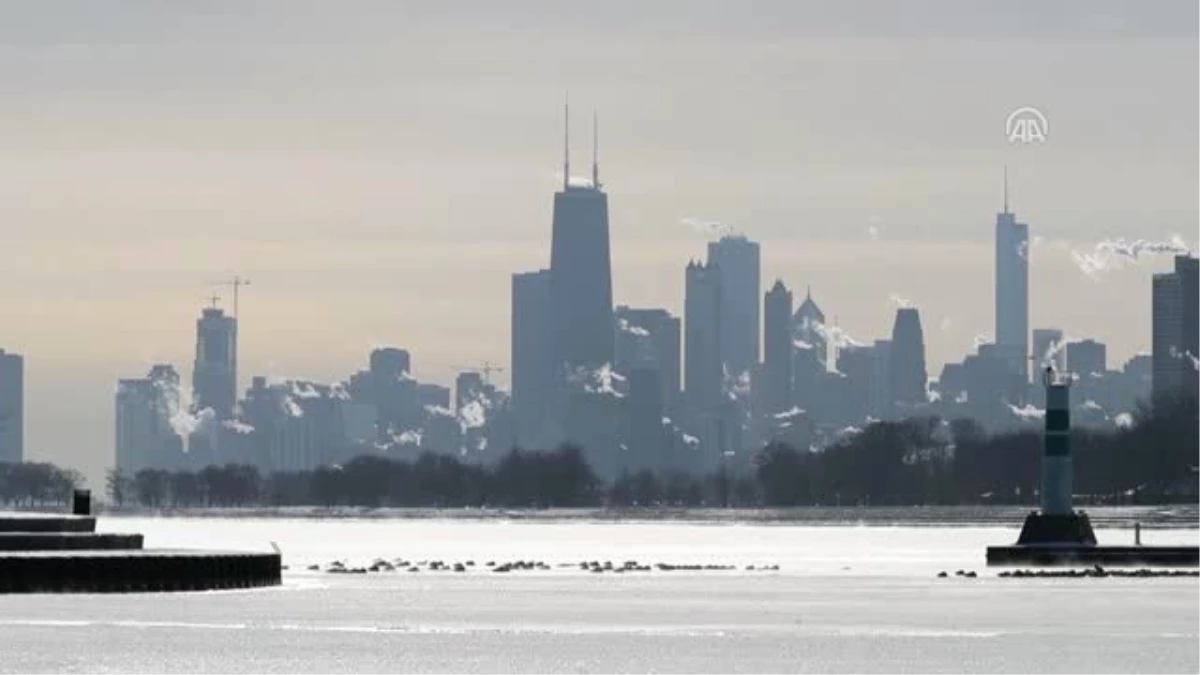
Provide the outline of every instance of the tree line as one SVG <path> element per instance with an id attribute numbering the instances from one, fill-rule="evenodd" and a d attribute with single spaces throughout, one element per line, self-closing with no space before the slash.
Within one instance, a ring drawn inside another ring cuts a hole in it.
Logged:
<path id="1" fill-rule="evenodd" d="M 26 508 L 70 505 L 74 490 L 85 482 L 80 473 L 74 470 L 61 468 L 53 464 L 41 462 L 11 463 L 0 462 L 0 504 L 10 507 Z"/>
<path id="2" fill-rule="evenodd" d="M 471 463 L 449 455 L 426 453 L 410 460 L 363 454 L 345 463 L 308 471 L 262 474 L 253 466 L 230 464 L 193 471 L 142 470 L 131 476 L 109 472 L 106 489 L 110 505 L 155 508 L 282 506 L 563 508 L 609 506 L 713 506 L 762 507 L 878 505 L 1032 504 L 1039 484 L 1042 447 L 1041 431 L 989 434 L 971 419 L 946 421 L 931 417 L 873 423 L 817 452 L 773 442 L 755 455 L 753 462 L 702 476 L 679 473 L 627 472 L 609 484 L 601 483 L 578 447 L 566 446 L 550 451 L 513 449 L 492 465 Z M 1109 431 L 1074 429 L 1075 492 L 1091 502 L 1152 503 L 1196 500 L 1200 425 L 1195 398 L 1169 398 L 1138 408 L 1131 426 Z M 12 504 L 63 503 L 80 482 L 78 475 L 46 464 L 0 465 L 0 499 Z"/>

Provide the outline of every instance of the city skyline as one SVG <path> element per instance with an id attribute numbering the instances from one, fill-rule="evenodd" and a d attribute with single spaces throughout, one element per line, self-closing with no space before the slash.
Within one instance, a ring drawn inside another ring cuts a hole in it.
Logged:
<path id="1" fill-rule="evenodd" d="M 137 132 L 104 115 L 142 103 L 157 81 L 153 71 L 131 69 L 117 47 L 102 48 L 89 66 L 60 51 L 44 78 L 6 84 L 19 129 L 5 162 L 5 223 L 14 223 L 0 305 L 5 320 L 0 345 L 26 358 L 26 456 L 86 465 L 112 435 L 112 384 L 161 362 L 175 364 L 189 382 L 190 325 L 214 274 L 244 273 L 256 280 L 241 300 L 238 392 L 254 373 L 334 381 L 360 367 L 371 347 L 395 344 L 411 349 L 421 378 L 449 384 L 459 363 L 508 362 L 508 275 L 546 266 L 547 187 L 554 184 L 555 101 L 568 87 L 604 112 L 611 207 L 613 304 L 664 308 L 682 316 L 681 260 L 700 255 L 710 238 L 679 223 L 685 217 L 731 222 L 763 247 L 761 285 L 778 278 L 794 290 L 808 286 L 833 321 L 864 342 L 887 334 L 893 318 L 892 293 L 909 299 L 922 313 L 930 374 L 968 352 L 976 335 L 990 336 L 991 219 L 998 208 L 999 167 L 1011 166 L 1014 207 L 1031 226 L 1030 327 L 1053 326 L 1106 341 L 1112 362 L 1149 349 L 1149 277 L 1170 265 L 1160 257 L 1090 280 L 1071 259 L 1070 248 L 1088 254 L 1104 236 L 1157 239 L 1195 234 L 1194 100 L 1144 110 L 1132 105 L 1107 108 L 1104 125 L 1088 115 L 1118 87 L 1138 98 L 1173 101 L 1168 75 L 1147 78 L 1135 73 L 1165 71 L 1190 47 L 1164 23 L 1138 16 L 1115 28 L 1069 26 L 1035 34 L 1028 54 L 1004 53 L 1003 67 L 988 61 L 1006 41 L 989 41 L 985 20 L 954 16 L 982 39 L 970 62 L 1018 100 L 993 95 L 956 111 L 968 124 L 951 123 L 935 104 L 903 107 L 873 116 L 827 77 L 789 75 L 777 65 L 740 89 L 753 112 L 701 105 L 695 88 L 669 78 L 672 60 L 660 52 L 649 60 L 671 100 L 614 91 L 613 72 L 569 81 L 564 73 L 599 63 L 576 53 L 539 81 L 515 83 L 527 103 L 482 109 L 435 95 L 430 110 L 457 111 L 452 123 L 416 143 L 410 134 L 433 118 L 400 114 L 390 132 L 368 117 L 350 115 L 340 137 L 320 122 L 331 109 L 280 79 L 299 100 L 285 116 L 297 123 L 246 146 L 247 134 L 263 130 L 252 115 L 215 122 L 192 121 L 168 100 L 141 113 Z M 847 35 L 827 17 L 767 41 L 791 68 L 819 62 L 837 73 L 852 72 L 858 61 L 836 55 L 837 40 L 855 40 L 860 60 L 887 47 L 901 63 L 929 65 L 950 86 L 967 85 L 968 73 L 929 62 L 938 49 L 911 45 L 895 34 Z M 1029 103 L 1046 108 L 1056 132 L 1042 148 L 1012 148 L 1000 132 L 1008 110 Z M 692 36 L 678 46 L 684 53 L 734 59 L 731 71 L 714 71 L 715 86 L 734 86 L 724 75 L 769 52 L 734 53 L 750 42 L 744 27 L 732 26 L 714 46 Z M 1052 62 L 1053 77 L 1083 76 L 1071 97 L 1051 91 L 1036 69 L 1049 43 L 1078 40 L 1080 53 Z M 81 100 L 65 94 L 85 71 L 105 82 L 121 73 L 138 86 Z M 52 52 L 34 26 L 18 41 L 18 63 L 41 62 Z M 1130 312 L 1121 322 L 1078 300 L 1098 295 Z M 207 69 L 192 67 L 178 84 L 186 97 L 201 93 Z M 86 123 L 64 108 L 49 118 L 34 112 L 62 98 L 95 119 Z M 274 72 L 283 75 L 314 56 L 292 45 Z M 833 123 L 831 113 L 848 105 L 867 116 L 858 128 Z M 880 90 L 886 95 L 929 91 L 909 76 Z M 744 130 L 750 120 L 774 132 L 775 152 Z M 848 259 L 889 274 L 855 278 L 841 269 Z M 188 59 L 187 49 L 152 45 L 168 63 Z M 249 112 L 264 102 L 241 89 L 229 97 Z M 215 18 L 194 28 L 203 42 L 221 35 Z M 343 47 L 329 69 L 349 69 L 356 52 Z M 1116 33 L 1099 62 L 1088 40 Z M 913 155 L 936 128 L 940 151 Z M 251 50 L 225 56 L 224 65 L 258 59 Z M 292 25 L 279 38 L 288 44 L 311 28 Z M 199 149 L 224 133 L 234 134 L 212 154 Z M 1116 129 L 1144 129 L 1135 148 Z M 777 90 L 779 81 L 804 83 L 807 93 Z M 345 18 L 332 24 L 350 35 L 363 27 Z M 613 40 L 621 31 L 608 24 L 597 41 Z M 73 145 L 52 140 L 69 124 Z M 489 202 L 481 214 L 462 207 L 463 202 Z M 368 152 L 358 132 L 382 139 Z M 50 244 L 47 234 L 69 237 L 70 244 Z M 1104 71 L 1112 81 L 1102 85 L 1088 76 Z M 1105 166 L 1139 167 L 1107 176 Z M 127 29 L 102 26 L 116 41 Z M 873 142 L 889 149 L 881 155 L 865 150 Z M 862 75 L 882 86 L 887 73 Z"/>

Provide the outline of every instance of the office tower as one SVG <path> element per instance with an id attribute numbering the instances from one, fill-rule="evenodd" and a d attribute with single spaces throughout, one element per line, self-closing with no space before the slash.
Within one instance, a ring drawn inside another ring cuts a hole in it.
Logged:
<path id="1" fill-rule="evenodd" d="M 874 345 L 847 345 L 837 351 L 836 369 L 844 379 L 840 399 L 837 406 L 836 422 L 841 425 L 861 425 L 867 417 L 872 415 L 874 399 L 873 395 L 878 379 L 876 349 Z"/>
<path id="2" fill-rule="evenodd" d="M 416 388 L 418 402 L 422 408 L 428 406 L 449 409 L 450 405 L 451 395 L 450 388 L 432 383 L 419 383 Z"/>
<path id="3" fill-rule="evenodd" d="M 416 382 L 411 376 L 411 356 L 407 350 L 394 347 L 380 347 L 371 351 L 369 358 L 369 366 L 376 407 L 376 429 L 381 439 L 389 438 L 392 431 L 401 431 L 412 428 L 416 425 L 419 414 L 416 391 Z"/>
<path id="4" fill-rule="evenodd" d="M 760 328 L 760 248 L 758 243 L 739 235 L 722 237 L 719 241 L 708 243 L 708 263 L 721 269 L 721 358 L 727 372 L 733 377 L 749 372 L 759 360 Z"/>
<path id="5" fill-rule="evenodd" d="M 22 356 L 0 348 L 0 463 L 21 463 L 24 459 L 23 451 L 24 395 L 24 376 Z"/>
<path id="6" fill-rule="evenodd" d="M 828 371 L 828 343 L 821 331 L 825 323 L 825 315 L 812 298 L 810 289 L 806 289 L 805 299 L 797 309 L 792 318 L 794 346 L 793 381 L 793 396 L 796 404 L 806 410 L 813 411 L 815 404 L 822 399 L 819 390 Z"/>
<path id="7" fill-rule="evenodd" d="M 193 373 L 194 407 L 198 411 L 211 407 L 218 420 L 232 419 L 236 403 L 236 357 L 237 323 L 235 318 L 226 316 L 222 310 L 214 306 L 203 310 L 201 318 L 197 322 L 196 354 Z"/>
<path id="8" fill-rule="evenodd" d="M 766 390 L 764 398 L 767 413 L 779 413 L 790 409 L 793 404 L 793 353 L 795 349 L 793 342 L 792 315 L 793 295 L 780 280 L 776 280 L 764 299 L 764 349 L 763 378 Z"/>
<path id="9" fill-rule="evenodd" d="M 1004 210 L 997 215 L 995 238 L 995 343 L 1013 371 L 1021 375 L 1028 383 L 1029 325 L 1029 302 L 1028 283 L 1030 250 L 1027 224 L 1017 222 L 1015 214 L 1009 211 L 1007 171 L 1005 173 Z"/>
<path id="10" fill-rule="evenodd" d="M 898 308 L 893 326 L 890 353 L 890 401 L 900 407 L 902 416 L 909 410 L 927 403 L 925 388 L 928 378 L 925 355 L 925 347 L 919 313 L 916 308 Z"/>
<path id="11" fill-rule="evenodd" d="M 172 417 L 180 412 L 180 377 L 173 366 L 161 364 L 152 367 L 146 378 L 119 380 L 116 398 L 116 466 L 123 473 L 129 476 L 144 468 L 171 470 L 184 469 L 183 438 L 172 425 Z"/>
<path id="12" fill-rule="evenodd" d="M 594 159 L 592 183 L 588 185 L 573 185 L 570 178 L 569 140 L 564 143 L 564 181 L 562 190 L 555 194 L 553 215 L 550 288 L 551 296 L 552 345 L 556 370 L 562 374 L 580 366 L 594 368 L 614 360 L 613 314 L 607 195 L 602 189 L 598 176 L 598 160 Z"/>
<path id="13" fill-rule="evenodd" d="M 721 402 L 724 382 L 720 346 L 721 330 L 721 272 L 713 263 L 701 264 L 692 261 L 687 265 L 685 289 L 685 391 L 688 404 L 694 411 L 710 411 Z"/>
<path id="14" fill-rule="evenodd" d="M 479 372 L 468 371 L 459 373 L 455 381 L 455 411 L 461 415 L 466 407 L 473 402 L 482 401 L 487 395 L 484 379 Z"/>
<path id="15" fill-rule="evenodd" d="M 1156 397 L 1182 390 L 1185 372 L 1179 355 L 1183 337 L 1182 332 L 1183 296 L 1182 277 L 1175 272 L 1154 274 L 1152 282 L 1152 392 Z"/>
<path id="16" fill-rule="evenodd" d="M 661 395 L 663 411 L 673 411 L 680 393 L 681 371 L 681 320 L 664 309 L 621 306 L 616 309 L 616 354 L 617 372 L 630 374 L 636 368 L 652 368 L 658 372 L 660 382 L 657 388 Z"/>
<path id="17" fill-rule="evenodd" d="M 1175 273 L 1154 275 L 1153 326 L 1154 394 L 1165 393 L 1180 390 L 1194 396 L 1200 396 L 1200 259 L 1189 256 L 1175 256 Z"/>
<path id="18" fill-rule="evenodd" d="M 369 358 L 369 366 L 373 375 L 384 380 L 394 380 L 407 373 L 411 373 L 411 357 L 408 351 L 400 348 L 392 347 L 380 347 L 371 351 Z"/>
<path id="19" fill-rule="evenodd" d="M 635 366 L 629 372 L 629 392 L 626 402 L 629 419 L 629 440 L 625 468 L 631 472 L 647 469 L 658 471 L 668 470 L 670 466 L 667 438 L 662 423 L 664 415 L 662 384 L 658 367 Z"/>
<path id="20" fill-rule="evenodd" d="M 343 454 L 349 443 L 345 426 L 344 404 L 349 401 L 349 394 L 342 388 L 301 380 L 291 380 L 267 384 L 264 377 L 255 377 L 246 395 L 245 418 L 254 431 L 249 435 L 257 457 L 253 463 L 268 471 L 310 471 L 321 465 L 348 460 Z"/>
<path id="21" fill-rule="evenodd" d="M 545 444 L 552 425 L 548 421 L 547 411 L 556 394 L 556 370 L 551 341 L 552 335 L 551 310 L 551 272 L 546 270 L 513 274 L 511 296 L 511 388 L 518 442 L 528 448 Z"/>
<path id="22" fill-rule="evenodd" d="M 1066 350 L 1067 370 L 1077 375 L 1083 376 L 1095 374 L 1102 377 L 1107 369 L 1106 344 L 1090 339 L 1068 343 Z"/>
<path id="23" fill-rule="evenodd" d="M 877 420 L 893 419 L 895 412 L 894 401 L 892 397 L 894 389 L 891 380 L 894 343 L 890 340 L 875 340 L 872 350 L 871 357 L 868 404 L 870 416 Z"/>
<path id="24" fill-rule="evenodd" d="M 1041 373 L 1048 366 L 1052 366 L 1057 372 L 1066 372 L 1067 368 L 1066 346 L 1063 331 L 1053 328 L 1035 328 L 1032 333 L 1032 342 L 1034 371 L 1033 375 L 1040 381 Z"/>

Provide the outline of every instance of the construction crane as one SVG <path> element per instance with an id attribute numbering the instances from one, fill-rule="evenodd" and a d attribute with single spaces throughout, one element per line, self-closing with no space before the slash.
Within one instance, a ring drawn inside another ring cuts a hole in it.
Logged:
<path id="1" fill-rule="evenodd" d="M 211 286 L 231 286 L 233 289 L 233 314 L 234 318 L 238 318 L 238 306 L 239 290 L 241 286 L 248 286 L 251 284 L 250 280 L 235 275 L 231 280 L 209 282 Z"/>
<path id="2" fill-rule="evenodd" d="M 493 365 L 488 361 L 484 361 L 481 366 L 470 366 L 454 365 L 453 368 L 465 371 L 472 371 L 481 372 L 484 376 L 485 384 L 490 384 L 490 377 L 493 372 L 503 372 L 505 368 Z"/>

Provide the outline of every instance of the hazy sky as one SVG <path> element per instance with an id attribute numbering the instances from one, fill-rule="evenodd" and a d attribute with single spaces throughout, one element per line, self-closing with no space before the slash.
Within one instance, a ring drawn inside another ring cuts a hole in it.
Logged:
<path id="1" fill-rule="evenodd" d="M 1009 164 L 1015 212 L 1046 242 L 1032 249 L 1032 322 L 1107 341 L 1112 363 L 1149 348 L 1149 275 L 1171 264 L 1162 257 L 1091 280 L 1070 262 L 1069 247 L 1084 251 L 1106 236 L 1197 239 L 1197 6 L 1195 2 L 715 1 L 502 2 L 42 2 L 0 4 L 0 346 L 27 355 L 27 456 L 77 465 L 96 481 L 112 456 L 115 379 L 143 375 L 153 361 L 173 362 L 189 382 L 195 321 L 213 280 L 241 273 L 254 282 L 241 296 L 241 373 L 337 379 L 362 366 L 371 347 L 391 343 L 411 349 L 418 378 L 448 383 L 456 365 L 509 360 L 510 272 L 548 266 L 551 200 L 561 163 L 561 106 L 568 89 L 575 109 L 574 172 L 584 174 L 590 161 L 590 109 L 601 111 L 601 174 L 610 195 L 615 299 L 621 303 L 682 309 L 684 265 L 704 252 L 706 238 L 679 223 L 683 216 L 730 222 L 763 245 L 763 290 L 778 276 L 801 294 L 808 283 L 828 316 L 861 340 L 889 333 L 897 294 L 922 311 L 932 373 L 971 350 L 973 336 L 992 334 L 993 222 L 1001 201 L 1002 165 Z M 1034 105 L 1050 119 L 1046 144 L 1012 147 L 1003 130 L 1009 111 Z"/>

